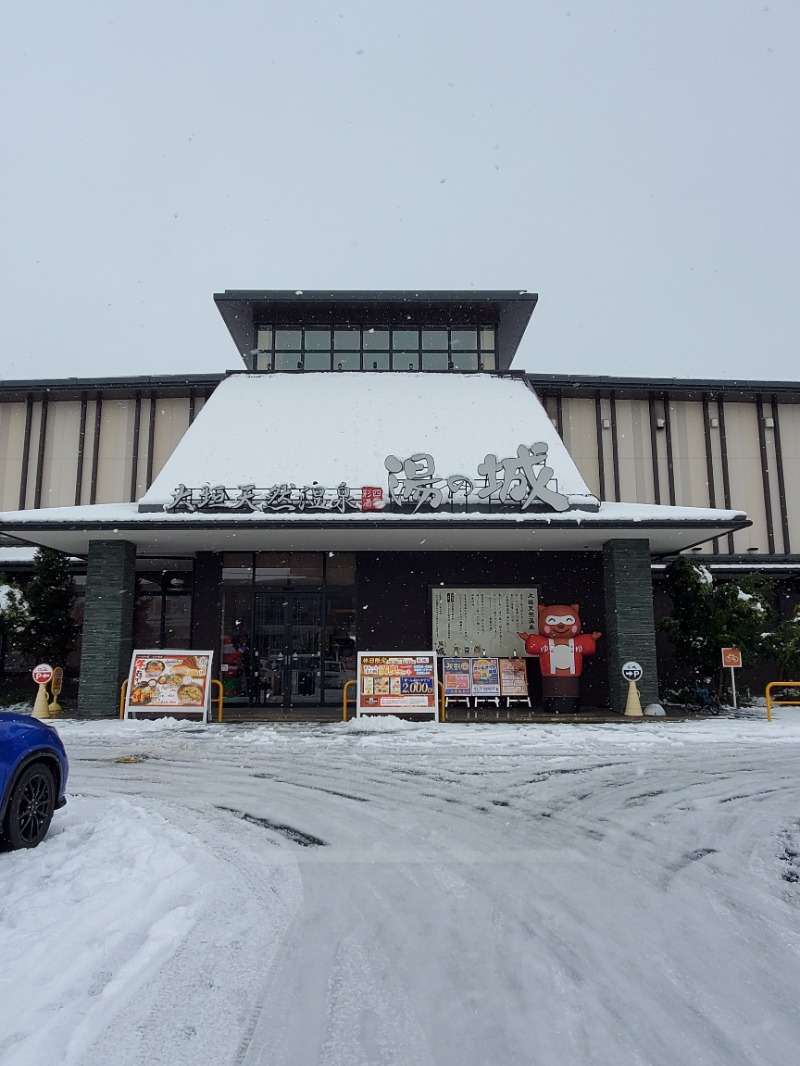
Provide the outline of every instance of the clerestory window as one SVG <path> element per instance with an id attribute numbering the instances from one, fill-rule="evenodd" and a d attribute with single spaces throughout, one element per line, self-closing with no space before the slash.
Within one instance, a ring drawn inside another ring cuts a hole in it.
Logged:
<path id="1" fill-rule="evenodd" d="M 280 326 L 262 325 L 257 328 L 253 367 L 256 371 L 405 371 L 464 372 L 496 370 L 496 329 L 490 325 L 475 326 L 409 327 L 398 329 L 379 326 L 348 326 Z"/>

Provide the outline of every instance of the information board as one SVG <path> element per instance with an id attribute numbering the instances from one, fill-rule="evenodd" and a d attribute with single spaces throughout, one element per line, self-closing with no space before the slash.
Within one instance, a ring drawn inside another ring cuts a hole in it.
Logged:
<path id="1" fill-rule="evenodd" d="M 524 653 L 523 643 L 518 635 L 521 632 L 538 633 L 538 593 L 536 587 L 496 588 L 469 588 L 437 587 L 432 590 L 432 627 L 433 647 L 440 656 L 456 657 L 465 656 L 513 657 Z"/>
<path id="2" fill-rule="evenodd" d="M 137 650 L 133 652 L 127 687 L 124 716 L 149 714 L 162 715 L 177 712 L 184 714 L 195 714 L 206 721 L 210 702 L 212 651 L 160 649 L 156 650 Z"/>
<path id="3" fill-rule="evenodd" d="M 439 720 L 437 692 L 437 655 L 431 651 L 416 652 L 359 652 L 357 662 L 357 682 L 358 686 L 357 717 L 364 713 L 374 713 L 433 714 Z"/>

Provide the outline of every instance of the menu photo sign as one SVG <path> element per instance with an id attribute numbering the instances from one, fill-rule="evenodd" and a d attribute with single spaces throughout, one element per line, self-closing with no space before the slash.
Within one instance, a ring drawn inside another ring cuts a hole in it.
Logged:
<path id="1" fill-rule="evenodd" d="M 471 663 L 472 695 L 478 698 L 496 698 L 500 696 L 500 684 L 499 661 L 496 657 L 472 658 Z"/>
<path id="2" fill-rule="evenodd" d="M 210 700 L 212 651 L 160 649 L 156 650 L 135 650 L 132 655 L 123 716 L 128 719 L 132 714 L 165 715 L 172 713 L 193 714 L 207 721 Z"/>
<path id="3" fill-rule="evenodd" d="M 445 657 L 442 661 L 442 673 L 445 696 L 449 698 L 463 698 L 470 697 L 472 693 L 471 682 L 471 658 L 455 658 Z"/>
<path id="4" fill-rule="evenodd" d="M 522 658 L 504 658 L 499 660 L 500 676 L 500 691 L 502 697 L 528 697 L 528 687 L 526 667 L 526 660 Z"/>
<path id="5" fill-rule="evenodd" d="M 442 662 L 442 674 L 445 696 L 450 699 L 476 697 L 481 698 L 512 697 L 528 698 L 528 684 L 525 658 L 465 657 L 443 657 Z"/>
<path id="6" fill-rule="evenodd" d="M 406 652 L 392 652 L 359 652 L 357 659 L 357 716 L 364 714 L 433 714 L 435 721 L 439 720 L 437 692 L 437 657 L 434 651 Z"/>

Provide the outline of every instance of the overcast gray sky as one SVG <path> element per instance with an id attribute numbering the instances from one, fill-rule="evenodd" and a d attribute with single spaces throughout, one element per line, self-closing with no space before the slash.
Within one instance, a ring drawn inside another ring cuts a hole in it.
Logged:
<path id="1" fill-rule="evenodd" d="M 225 288 L 508 288 L 539 292 L 540 299 L 515 365 L 537 372 L 798 380 L 800 13 L 799 0 L 399 0 L 125 0 L 30 0 L 4 5 L 0 61 L 2 99 L 0 376 L 6 378 L 96 376 L 222 371 L 242 365 L 211 297 Z"/>

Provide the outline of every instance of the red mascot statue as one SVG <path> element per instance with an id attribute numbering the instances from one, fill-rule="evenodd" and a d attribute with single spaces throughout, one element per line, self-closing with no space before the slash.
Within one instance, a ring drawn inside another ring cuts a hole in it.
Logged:
<path id="1" fill-rule="evenodd" d="M 580 608 L 578 604 L 558 604 L 538 607 L 539 634 L 518 633 L 525 643 L 525 651 L 529 655 L 538 657 L 542 678 L 543 708 L 546 713 L 577 712 L 579 706 L 580 684 L 584 656 L 595 654 L 597 641 L 602 633 L 581 634 Z"/>

